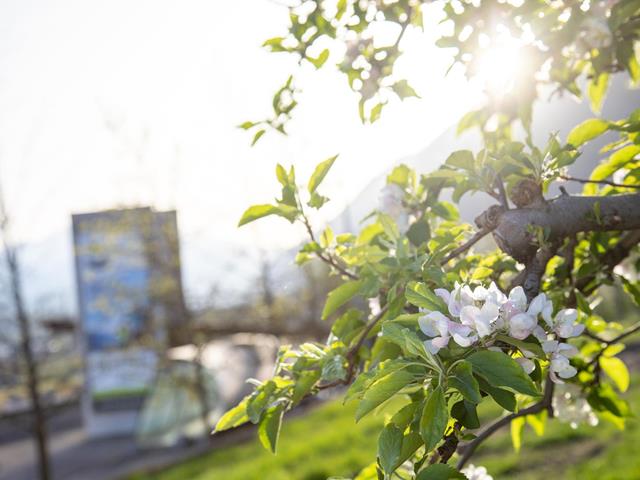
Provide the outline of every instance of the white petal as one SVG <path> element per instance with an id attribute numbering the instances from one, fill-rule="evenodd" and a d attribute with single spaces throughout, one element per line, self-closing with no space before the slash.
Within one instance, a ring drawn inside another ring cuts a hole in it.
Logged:
<path id="1" fill-rule="evenodd" d="M 520 365 L 527 374 L 528 374 L 532 373 L 535 369 L 535 363 L 531 360 L 527 358 L 523 357 L 519 357 L 515 359 Z"/>
<path id="2" fill-rule="evenodd" d="M 447 304 L 448 304 L 451 296 L 450 292 L 447 290 L 442 288 L 438 288 L 434 290 L 434 293 L 439 297 Z"/>
<path id="3" fill-rule="evenodd" d="M 435 345 L 434 346 L 433 340 L 428 340 L 424 342 L 425 348 L 432 354 L 437 354 L 440 349 L 441 348 Z"/>
<path id="4" fill-rule="evenodd" d="M 546 354 L 549 354 L 555 352 L 558 348 L 558 344 L 560 343 L 556 340 L 548 340 L 542 342 L 542 346 L 543 350 Z"/>
<path id="5" fill-rule="evenodd" d="M 535 297 L 531 302 L 527 311 L 529 314 L 536 316 L 542 312 L 547 303 L 547 299 L 545 293 L 541 293 Z"/>
<path id="6" fill-rule="evenodd" d="M 428 336 L 432 337 L 442 333 L 439 328 L 444 321 L 444 326 L 449 319 L 440 312 L 436 311 L 432 311 L 423 316 L 418 319 L 419 326 L 423 333 Z"/>
<path id="7" fill-rule="evenodd" d="M 476 318 L 480 315 L 480 309 L 474 306 L 466 306 L 461 309 L 460 314 L 460 322 L 464 325 L 471 327 L 475 325 Z"/>
<path id="8" fill-rule="evenodd" d="M 526 309 L 527 301 L 525 292 L 521 286 L 517 286 L 509 292 L 509 299 L 513 304 L 517 308 L 521 311 L 523 311 Z"/>

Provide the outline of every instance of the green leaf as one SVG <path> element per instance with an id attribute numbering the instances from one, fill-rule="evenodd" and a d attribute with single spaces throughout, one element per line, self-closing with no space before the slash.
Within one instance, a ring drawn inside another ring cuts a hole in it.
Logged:
<path id="1" fill-rule="evenodd" d="M 265 129 L 261 129 L 257 131 L 254 136 L 251 143 L 251 146 L 254 146 L 257 142 L 264 134 L 266 131 Z"/>
<path id="2" fill-rule="evenodd" d="M 525 417 L 519 417 L 512 420 L 510 425 L 511 429 L 511 438 L 513 447 L 515 452 L 519 452 L 521 448 L 521 438 L 523 429 L 525 425 Z"/>
<path id="3" fill-rule="evenodd" d="M 441 387 L 437 386 L 431 393 L 427 399 L 420 421 L 420 432 L 425 444 L 425 449 L 428 453 L 439 443 L 443 436 L 448 422 L 448 413 L 446 401 Z"/>
<path id="4" fill-rule="evenodd" d="M 294 207 L 289 206 L 284 204 L 277 206 L 269 204 L 262 204 L 260 205 L 255 205 L 248 208 L 243 214 L 238 224 L 239 227 L 256 220 L 271 215 L 277 215 L 287 219 L 288 220 L 293 223 L 299 211 Z"/>
<path id="5" fill-rule="evenodd" d="M 534 383 L 525 373 L 517 362 L 509 356 L 501 352 L 485 350 L 473 353 L 467 359 L 472 365 L 475 373 L 485 378 L 491 386 L 500 387 L 504 387 L 520 393 L 532 396 L 539 396 Z"/>
<path id="6" fill-rule="evenodd" d="M 408 302 L 418 307 L 433 311 L 446 311 L 447 307 L 441 298 L 436 295 L 423 283 L 418 282 L 412 282 L 407 285 L 405 292 L 405 296 Z"/>
<path id="7" fill-rule="evenodd" d="M 628 369 L 623 361 L 616 357 L 607 357 L 601 356 L 599 359 L 600 368 L 609 376 L 616 386 L 621 392 L 626 392 L 629 386 L 630 378 Z"/>
<path id="8" fill-rule="evenodd" d="M 609 84 L 609 74 L 605 72 L 601 73 L 594 79 L 589 80 L 587 90 L 588 96 L 590 100 L 592 111 L 598 114 L 601 110 L 602 106 Z"/>
<path id="9" fill-rule="evenodd" d="M 449 378 L 449 384 L 456 389 L 468 400 L 473 403 L 478 404 L 482 400 L 477 380 L 473 377 L 472 370 L 472 366 L 468 361 L 463 361 L 458 364 L 454 370 L 454 375 Z"/>
<path id="10" fill-rule="evenodd" d="M 249 402 L 250 395 L 248 395 L 237 405 L 226 412 L 218 421 L 214 430 L 216 432 L 224 431 L 241 425 L 249 421 L 249 418 L 246 411 L 248 400 Z"/>
<path id="11" fill-rule="evenodd" d="M 395 469 L 401 454 L 403 435 L 402 431 L 395 425 L 389 422 L 383 429 L 378 440 L 378 451 L 377 453 L 380 465 L 386 474 L 391 474 Z"/>
<path id="12" fill-rule="evenodd" d="M 454 152 L 450 154 L 445 163 L 448 165 L 470 171 L 474 171 L 475 162 L 474 157 L 472 152 L 468 150 L 460 150 Z"/>
<path id="13" fill-rule="evenodd" d="M 422 470 L 415 479 L 418 480 L 451 480 L 466 479 L 467 477 L 447 464 L 433 464 Z"/>
<path id="14" fill-rule="evenodd" d="M 414 171 L 404 164 L 399 164 L 401 165 L 396 166 L 387 177 L 387 183 L 393 183 L 398 185 L 404 189 L 412 185 L 415 178 L 415 175 Z"/>
<path id="15" fill-rule="evenodd" d="M 482 266 L 478 266 L 473 272 L 471 279 L 474 280 L 481 280 L 491 276 L 493 273 L 493 269 L 486 267 Z"/>
<path id="16" fill-rule="evenodd" d="M 249 402 L 248 400 L 246 411 L 250 421 L 255 424 L 259 422 L 264 410 L 271 401 L 271 397 L 276 389 L 276 384 L 272 381 L 268 381 L 260 386 L 250 397 Z"/>
<path id="17" fill-rule="evenodd" d="M 567 138 L 567 142 L 575 147 L 578 147 L 606 132 L 609 126 L 608 122 L 596 118 L 589 119 L 576 126 L 569 134 Z"/>
<path id="18" fill-rule="evenodd" d="M 430 239 L 430 228 L 429 223 L 423 218 L 411 224 L 411 225 L 408 229 L 406 235 L 412 245 L 418 247 Z"/>
<path id="19" fill-rule="evenodd" d="M 246 130 L 250 129 L 251 128 L 257 124 L 255 123 L 250 121 L 246 121 L 244 122 L 237 127 Z"/>
<path id="20" fill-rule="evenodd" d="M 514 394 L 510 391 L 495 387 L 491 386 L 488 382 L 481 377 L 478 379 L 481 390 L 485 392 L 493 398 L 496 403 L 506 410 L 513 412 L 515 412 L 517 405 L 516 399 Z"/>
<path id="21" fill-rule="evenodd" d="M 362 281 L 348 281 L 329 292 L 321 317 L 324 321 L 326 319 L 338 309 L 356 295 L 362 285 Z"/>
<path id="22" fill-rule="evenodd" d="M 316 383 L 320 378 L 321 372 L 318 370 L 310 370 L 302 372 L 296 380 L 292 395 L 292 401 L 294 405 L 299 403 L 311 390 Z"/>
<path id="23" fill-rule="evenodd" d="M 277 443 L 281 426 L 284 409 L 284 405 L 280 404 L 268 409 L 258 427 L 258 435 L 261 442 L 265 449 L 271 450 L 272 453 L 276 453 L 277 447 Z"/>
<path id="24" fill-rule="evenodd" d="M 421 402 L 415 401 L 406 405 L 394 414 L 390 421 L 390 422 L 399 427 L 403 431 L 412 423 L 416 416 L 416 412 Z"/>
<path id="25" fill-rule="evenodd" d="M 451 411 L 452 417 L 456 419 L 465 427 L 471 429 L 475 429 L 480 427 L 480 423 L 477 412 L 476 405 L 466 400 L 460 400 L 453 405 Z"/>
<path id="26" fill-rule="evenodd" d="M 390 398 L 402 389 L 413 382 L 414 378 L 412 374 L 405 370 L 397 370 L 377 380 L 370 385 L 365 392 L 356 410 L 356 421 L 358 421 L 375 408 Z"/>
<path id="27" fill-rule="evenodd" d="M 403 100 L 409 97 L 415 97 L 420 98 L 418 94 L 415 91 L 409 84 L 407 80 L 401 80 L 394 83 L 391 87 L 393 91 L 397 94 L 399 98 Z"/>
<path id="28" fill-rule="evenodd" d="M 501 334 L 496 335 L 496 340 L 503 342 L 516 347 L 522 352 L 526 351 L 530 352 L 534 354 L 538 357 L 544 357 L 544 352 L 541 346 L 535 343 L 522 341 L 514 338 L 507 335 Z"/>
<path id="29" fill-rule="evenodd" d="M 310 199 L 307 204 L 311 207 L 316 209 L 320 209 L 325 203 L 329 201 L 329 198 L 321 195 L 316 192 L 313 192 Z"/>
<path id="30" fill-rule="evenodd" d="M 314 193 L 325 177 L 335 161 L 339 155 L 335 155 L 317 165 L 312 175 L 309 180 L 308 185 L 308 190 L 310 194 Z"/>
<path id="31" fill-rule="evenodd" d="M 330 53 L 328 49 L 324 49 L 319 55 L 317 58 L 315 58 L 307 56 L 306 59 L 314 65 L 316 69 L 317 69 L 321 68 L 329 57 L 329 53 Z"/>

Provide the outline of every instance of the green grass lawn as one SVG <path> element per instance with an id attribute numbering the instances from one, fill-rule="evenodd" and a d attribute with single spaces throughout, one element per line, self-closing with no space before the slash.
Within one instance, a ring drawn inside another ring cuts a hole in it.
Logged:
<path id="1" fill-rule="evenodd" d="M 355 425 L 353 406 L 343 407 L 340 401 L 333 401 L 311 411 L 305 415 L 285 420 L 280 439 L 278 453 L 275 457 L 263 449 L 256 438 L 250 442 L 213 452 L 174 466 L 162 472 L 133 476 L 131 480 L 323 480 L 330 476 L 351 476 L 375 459 L 377 437 L 384 418 L 384 412 L 371 415 Z M 545 437 L 537 437 L 529 427 L 524 428 L 522 451 L 518 455 L 513 451 L 508 427 L 483 445 L 473 459 L 473 463 L 486 466 L 495 479 L 542 480 L 627 480 L 640 479 L 640 426 L 638 420 L 630 419 L 624 432 L 605 421 L 596 427 L 582 426 L 575 430 L 557 421 L 548 422 Z M 633 408 L 640 405 L 640 385 L 626 395 Z"/>

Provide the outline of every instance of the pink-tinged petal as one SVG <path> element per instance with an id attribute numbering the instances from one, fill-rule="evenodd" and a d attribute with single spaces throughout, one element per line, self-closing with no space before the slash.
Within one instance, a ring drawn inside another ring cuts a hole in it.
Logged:
<path id="1" fill-rule="evenodd" d="M 558 384 L 563 384 L 566 383 L 559 378 L 558 377 L 553 370 L 549 370 L 549 377 L 553 383 Z"/>
<path id="2" fill-rule="evenodd" d="M 491 282 L 488 291 L 490 295 L 489 297 L 496 303 L 500 305 L 507 301 L 507 296 L 496 286 L 495 282 Z"/>
<path id="3" fill-rule="evenodd" d="M 532 316 L 527 313 L 518 314 L 511 318 L 509 325 L 509 329 L 510 335 L 517 339 L 523 340 L 529 336 L 532 332 L 536 325 L 536 321 Z"/>
<path id="4" fill-rule="evenodd" d="M 432 340 L 432 344 L 439 349 L 447 347 L 449 342 L 450 338 L 449 336 L 442 336 L 440 337 L 436 337 Z"/>
<path id="5" fill-rule="evenodd" d="M 438 288 L 434 290 L 434 293 L 439 297 L 446 303 L 444 304 L 448 304 L 451 296 L 451 293 L 447 290 L 442 288 Z"/>

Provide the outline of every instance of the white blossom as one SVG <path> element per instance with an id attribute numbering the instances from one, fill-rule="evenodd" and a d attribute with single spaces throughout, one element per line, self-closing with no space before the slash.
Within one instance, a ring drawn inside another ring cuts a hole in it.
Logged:
<path id="1" fill-rule="evenodd" d="M 446 316 L 439 312 L 433 311 L 419 318 L 419 327 L 426 336 L 433 337 L 429 340 L 425 341 L 425 346 L 431 353 L 435 354 L 442 348 L 447 347 L 451 337 L 459 345 L 463 347 L 468 347 L 476 341 L 478 337 L 471 328 L 450 320 Z"/>
<path id="2" fill-rule="evenodd" d="M 499 315 L 500 306 L 488 301 L 480 308 L 474 305 L 469 305 L 462 307 L 460 314 L 460 320 L 462 324 L 472 328 L 476 331 L 479 337 L 482 338 L 491 334 L 493 330 L 493 326 Z"/>
<path id="3" fill-rule="evenodd" d="M 554 318 L 547 321 L 547 325 L 561 338 L 569 338 L 579 336 L 584 330 L 584 325 L 580 324 L 576 324 L 577 316 L 577 311 L 574 309 L 563 309 L 558 312 Z"/>
<path id="4" fill-rule="evenodd" d="M 407 210 L 403 204 L 404 190 L 398 185 L 394 183 L 389 183 L 382 188 L 379 195 L 379 211 L 391 217 L 396 223 L 400 231 L 404 233 L 408 229 L 409 223 L 409 215 Z"/>
<path id="5" fill-rule="evenodd" d="M 565 383 L 560 379 L 566 379 L 575 376 L 577 372 L 576 368 L 570 365 L 569 358 L 578 354 L 577 348 L 571 345 L 554 340 L 549 340 L 542 343 L 542 347 L 544 351 L 549 357 L 550 362 L 549 371 L 549 376 L 554 383 Z"/>
<path id="6" fill-rule="evenodd" d="M 565 423 L 569 423 L 573 429 L 577 428 L 581 423 L 585 423 L 591 426 L 596 426 L 598 423 L 598 419 L 578 386 L 569 384 L 565 384 L 556 387 L 552 401 L 552 405 L 554 412 L 556 418 Z"/>
<path id="7" fill-rule="evenodd" d="M 493 476 L 489 475 L 485 467 L 479 466 L 475 466 L 472 464 L 470 464 L 465 468 L 460 471 L 466 476 L 468 480 L 493 480 Z"/>

